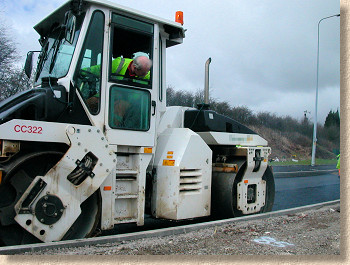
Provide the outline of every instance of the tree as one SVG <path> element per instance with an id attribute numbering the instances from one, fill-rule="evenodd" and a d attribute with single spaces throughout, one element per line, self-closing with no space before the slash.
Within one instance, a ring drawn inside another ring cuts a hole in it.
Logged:
<path id="1" fill-rule="evenodd" d="M 182 106 L 191 107 L 195 106 L 195 102 L 196 98 L 195 95 L 190 92 L 181 90 L 177 91 L 176 92 L 172 86 L 168 86 L 167 89 L 167 106 Z"/>
<path id="2" fill-rule="evenodd" d="M 337 148 L 339 147 L 340 139 L 340 118 L 339 111 L 333 111 L 331 110 L 328 114 L 325 121 L 324 126 L 324 134 L 327 139 L 328 140 L 332 142 L 335 146 Z"/>
<path id="3" fill-rule="evenodd" d="M 18 56 L 15 43 L 11 40 L 6 31 L 5 27 L 2 25 L 0 25 L 0 79 L 3 79 L 4 76 L 7 72 L 9 70 L 13 67 L 15 60 L 18 59 Z"/>
<path id="4" fill-rule="evenodd" d="M 5 99 L 12 95 L 13 95 L 30 87 L 30 81 L 23 72 L 23 70 L 16 66 L 16 62 L 19 58 L 18 51 L 17 53 L 16 45 L 9 35 L 7 29 L 3 24 L 0 24 L 0 101 Z"/>
<path id="5" fill-rule="evenodd" d="M 340 127 L 340 118 L 339 111 L 334 112 L 331 110 L 328 114 L 325 121 L 324 126 L 325 127 L 329 127 L 333 126 Z"/>
<path id="6" fill-rule="evenodd" d="M 1 101 L 9 97 L 27 89 L 31 87 L 30 81 L 24 73 L 25 72 L 21 69 L 17 68 L 13 68 L 11 69 L 4 74 L 5 78 L 1 79 L 0 80 L 0 101 Z"/>

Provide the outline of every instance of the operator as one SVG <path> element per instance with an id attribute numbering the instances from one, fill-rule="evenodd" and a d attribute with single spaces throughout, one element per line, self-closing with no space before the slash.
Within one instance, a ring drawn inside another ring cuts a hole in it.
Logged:
<path id="1" fill-rule="evenodd" d="M 152 62 L 149 58 L 148 54 L 142 52 L 138 52 L 134 54 L 134 59 L 125 58 L 121 57 L 118 57 L 112 61 L 112 75 L 117 75 L 117 79 L 120 80 L 124 78 L 129 78 L 131 79 L 136 78 L 141 78 L 145 80 L 150 80 L 150 70 L 152 66 Z"/>
<path id="2" fill-rule="evenodd" d="M 113 59 L 112 64 L 112 75 L 116 77 L 117 80 L 121 80 L 125 78 L 134 79 L 134 78 L 139 79 L 144 79 L 145 81 L 150 79 L 150 70 L 152 66 L 152 61 L 149 57 L 147 53 L 141 52 L 137 52 L 132 55 L 134 55 L 133 59 L 120 57 Z M 82 70 L 90 72 L 96 76 L 100 76 L 100 71 L 101 65 L 95 65 L 88 68 Z"/>
<path id="3" fill-rule="evenodd" d="M 150 78 L 150 70 L 152 66 L 152 61 L 149 57 L 147 53 L 141 52 L 135 52 L 132 59 L 120 57 L 115 58 L 112 62 L 112 74 L 117 80 L 121 80 L 125 79 L 142 84 L 146 84 L 147 85 Z M 92 111 L 97 112 L 99 103 L 99 92 L 91 96 L 86 99 L 87 104 Z M 100 76 L 101 65 L 95 65 L 88 68 L 82 69 L 83 70 L 89 72 L 98 77 Z M 81 75 L 84 75 L 83 71 Z"/>

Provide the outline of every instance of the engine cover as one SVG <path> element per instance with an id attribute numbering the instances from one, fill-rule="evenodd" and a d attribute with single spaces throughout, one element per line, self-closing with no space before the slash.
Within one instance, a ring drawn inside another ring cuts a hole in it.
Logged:
<path id="1" fill-rule="evenodd" d="M 210 215 L 211 193 L 211 185 L 212 151 L 199 135 L 189 129 L 183 128 L 166 129 L 158 138 L 158 144 L 155 158 L 156 172 L 153 185 L 152 207 L 152 215 L 159 218 L 178 220 L 206 216 Z"/>

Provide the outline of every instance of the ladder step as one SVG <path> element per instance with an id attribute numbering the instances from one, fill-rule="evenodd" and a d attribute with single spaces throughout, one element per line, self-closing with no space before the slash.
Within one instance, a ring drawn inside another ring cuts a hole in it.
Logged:
<path id="1" fill-rule="evenodd" d="M 117 169 L 117 175 L 137 175 L 138 173 L 138 171 L 134 170 L 127 169 L 123 170 L 119 169 L 118 171 Z"/>
<path id="2" fill-rule="evenodd" d="M 139 220 L 135 218 L 129 218 L 121 217 L 117 217 L 119 218 L 115 218 L 116 223 L 131 223 L 136 222 Z"/>
<path id="3" fill-rule="evenodd" d="M 116 180 L 119 181 L 134 181 L 136 180 L 139 173 L 138 171 L 132 170 L 122 170 L 118 169 L 116 173 Z"/>
<path id="4" fill-rule="evenodd" d="M 136 175 L 134 176 L 138 175 L 138 171 L 134 170 L 119 170 L 121 169 L 117 170 L 116 174 L 118 177 L 118 175 L 122 176 L 129 175 Z"/>
<path id="5" fill-rule="evenodd" d="M 138 198 L 138 194 L 133 194 L 127 193 L 129 194 L 116 194 L 116 198 L 119 199 L 136 199 Z"/>
<path id="6" fill-rule="evenodd" d="M 125 177 L 120 177 L 118 178 L 117 176 L 116 181 L 136 181 L 137 178 L 136 177 L 132 177 L 124 176 Z"/>

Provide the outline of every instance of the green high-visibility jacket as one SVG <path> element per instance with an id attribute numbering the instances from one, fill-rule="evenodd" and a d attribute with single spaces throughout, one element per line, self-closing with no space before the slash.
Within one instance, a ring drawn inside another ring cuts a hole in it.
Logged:
<path id="1" fill-rule="evenodd" d="M 337 161 L 338 159 L 336 167 L 338 169 L 340 169 L 340 153 L 337 157 Z"/>
<path id="2" fill-rule="evenodd" d="M 133 60 L 133 59 L 118 57 L 112 61 L 112 73 L 114 78 L 118 80 L 123 80 L 129 65 Z M 149 84 L 150 76 L 150 71 L 145 75 L 147 76 L 141 77 L 135 76 L 135 78 L 132 77 L 128 80 L 137 83 L 146 85 Z M 94 65 L 92 66 L 87 68 L 81 69 L 88 72 L 89 72 L 98 77 L 100 77 L 101 69 L 101 65 Z M 89 89 L 87 93 L 88 93 L 88 95 L 83 98 L 87 98 L 91 97 L 91 89 Z M 98 92 L 93 96 L 98 97 L 99 97 L 101 92 L 97 91 Z M 81 74 L 84 75 L 84 73 Z"/>
<path id="3" fill-rule="evenodd" d="M 118 57 L 112 61 L 112 74 L 116 74 L 118 76 L 114 77 L 118 80 L 122 80 L 127 70 L 129 65 L 133 60 L 133 59 Z M 88 68 L 85 70 L 89 71 L 95 75 L 98 76 L 100 75 L 101 67 L 100 65 L 95 65 Z M 141 77 L 135 76 L 134 82 L 139 82 L 147 84 L 147 82 L 143 82 L 139 79 L 149 80 L 150 78 L 150 71 L 145 75 L 147 76 Z"/>
<path id="4" fill-rule="evenodd" d="M 117 58 L 112 61 L 112 74 L 116 74 L 119 76 L 115 77 L 119 80 L 122 80 L 130 64 L 133 60 L 133 59 L 117 57 Z M 150 71 L 143 77 L 141 77 L 135 76 L 135 79 L 133 79 L 134 82 L 138 82 L 147 84 L 147 82 L 141 82 L 143 81 L 138 79 L 150 80 Z"/>

